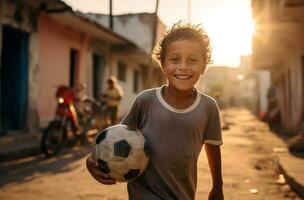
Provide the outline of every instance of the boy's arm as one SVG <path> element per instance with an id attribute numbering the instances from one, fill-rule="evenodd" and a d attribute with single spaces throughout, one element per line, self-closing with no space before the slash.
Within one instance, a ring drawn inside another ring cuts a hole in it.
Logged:
<path id="1" fill-rule="evenodd" d="M 221 153 L 220 146 L 218 145 L 214 145 L 205 143 L 205 149 L 209 165 L 212 177 L 213 185 L 211 192 L 210 192 L 208 200 L 224 200 L 222 187 L 223 185 L 222 175 L 221 164 Z"/>

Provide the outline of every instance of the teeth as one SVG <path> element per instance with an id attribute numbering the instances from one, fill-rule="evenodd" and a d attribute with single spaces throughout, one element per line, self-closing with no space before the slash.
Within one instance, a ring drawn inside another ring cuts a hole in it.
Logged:
<path id="1" fill-rule="evenodd" d="M 184 80 L 191 78 L 191 76 L 185 75 L 176 75 L 174 76 L 178 79 L 186 79 Z"/>

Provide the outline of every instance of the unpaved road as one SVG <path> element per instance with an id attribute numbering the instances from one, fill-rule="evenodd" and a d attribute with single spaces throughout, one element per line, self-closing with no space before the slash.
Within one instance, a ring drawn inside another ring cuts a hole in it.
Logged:
<path id="1" fill-rule="evenodd" d="M 246 110 L 242 109 L 230 109 L 224 112 L 223 117 L 229 126 L 229 130 L 223 130 L 223 136 L 224 144 L 222 147 L 222 156 L 225 200 L 299 200 L 299 198 L 289 189 L 287 185 L 280 185 L 276 183 L 278 176 L 275 172 L 275 158 L 272 152 L 272 147 L 279 146 L 282 142 L 270 133 L 266 125 L 260 122 L 250 113 Z M 67 200 L 71 199 L 76 200 L 123 200 L 128 199 L 125 182 L 110 186 L 100 185 L 90 177 L 85 167 L 85 158 L 89 154 L 91 147 L 85 146 L 72 149 L 65 149 L 58 157 L 46 160 L 41 156 L 32 157 L 8 163 L 4 163 L 0 165 L 0 200 Z M 202 151 L 199 161 L 198 184 L 196 199 L 206 199 L 211 186 L 211 179 L 204 151 Z"/>

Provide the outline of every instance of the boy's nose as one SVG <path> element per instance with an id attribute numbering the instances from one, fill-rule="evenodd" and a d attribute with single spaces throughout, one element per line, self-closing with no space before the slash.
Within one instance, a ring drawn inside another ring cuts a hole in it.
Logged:
<path id="1" fill-rule="evenodd" d="M 180 69 L 187 69 L 188 65 L 187 67 L 187 62 L 181 62 L 179 66 L 177 67 Z"/>

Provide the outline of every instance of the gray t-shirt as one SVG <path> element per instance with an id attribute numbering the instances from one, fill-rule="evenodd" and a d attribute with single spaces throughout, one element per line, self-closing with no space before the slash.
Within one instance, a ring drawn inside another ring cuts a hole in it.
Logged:
<path id="1" fill-rule="evenodd" d="M 162 92 L 163 86 L 158 88 L 146 90 L 138 95 L 128 114 L 124 118 L 121 123 L 137 128 L 142 131 L 150 147 L 151 153 L 151 158 L 147 167 L 142 176 L 128 184 L 129 200 L 174 200 L 178 199 L 185 200 L 194 200 L 197 184 L 197 163 L 198 157 L 204 143 L 218 145 L 222 145 L 221 129 L 219 111 L 215 101 L 210 97 L 199 92 L 194 103 L 189 107 L 185 109 L 177 109 L 167 104 L 162 96 Z"/>

